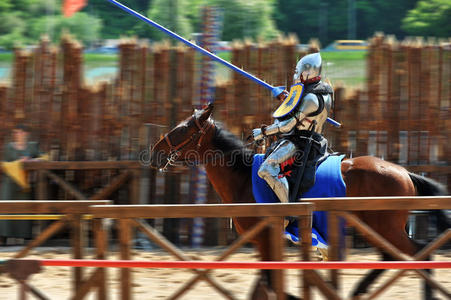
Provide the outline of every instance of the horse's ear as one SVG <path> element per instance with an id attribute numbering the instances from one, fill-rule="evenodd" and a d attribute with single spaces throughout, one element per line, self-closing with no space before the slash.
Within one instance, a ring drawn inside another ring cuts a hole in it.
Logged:
<path id="1" fill-rule="evenodd" d="M 198 120 L 202 122 L 208 119 L 211 115 L 213 111 L 214 107 L 213 103 L 211 101 L 209 104 L 204 107 L 201 113 L 201 115 Z"/>

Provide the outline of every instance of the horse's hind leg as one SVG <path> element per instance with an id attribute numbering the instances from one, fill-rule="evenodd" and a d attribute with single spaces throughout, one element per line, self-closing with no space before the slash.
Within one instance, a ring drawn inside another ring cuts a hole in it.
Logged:
<path id="1" fill-rule="evenodd" d="M 352 296 L 357 299 L 361 295 L 365 294 L 371 285 L 386 269 L 377 269 L 375 270 L 371 270 L 359 283 L 357 287 L 353 290 Z M 433 290 L 430 285 L 428 285 L 426 281 L 423 281 L 423 285 L 424 297 L 425 300 L 434 300 L 433 294 Z M 389 255 L 383 252 L 382 255 L 382 260 L 387 261 L 393 261 L 394 259 Z M 410 239 L 412 243 L 420 249 L 424 247 L 424 245 L 418 243 Z M 425 270 L 427 273 L 432 274 L 432 270 L 427 269 L 429 270 Z M 429 256 L 424 260 L 430 260 Z"/>
<path id="2" fill-rule="evenodd" d="M 425 300 L 433 300 L 438 298 L 434 298 L 433 293 L 433 288 L 425 281 L 423 281 L 423 285 L 424 297 Z M 430 276 L 433 273 L 431 269 L 427 269 L 425 270 Z M 426 260 L 428 261 L 432 259 L 428 256 L 425 260 Z"/>
<path id="3" fill-rule="evenodd" d="M 263 274 L 262 272 L 262 277 L 256 282 L 251 295 L 250 300 L 275 300 L 277 297 L 273 290 L 270 289 L 266 282 L 266 279 L 263 279 Z"/>
<path id="4" fill-rule="evenodd" d="M 397 241 L 391 241 L 393 245 L 397 247 L 408 255 L 413 256 L 419 251 L 424 248 L 427 244 L 420 243 L 412 239 L 407 235 L 406 231 L 402 231 L 403 235 L 399 235 Z M 433 288 L 426 282 L 428 281 L 423 281 L 423 285 L 424 297 L 425 300 L 434 300 L 433 293 Z M 432 275 L 432 270 L 427 269 L 425 270 L 428 274 Z M 429 260 L 431 259 L 430 255 L 423 260 Z M 415 250 L 408 250 L 413 248 Z"/>
<path id="5" fill-rule="evenodd" d="M 433 289 L 424 279 L 423 283 L 424 299 L 427 300 L 432 300 L 437 299 L 433 297 Z M 427 244 L 425 243 L 420 243 L 412 239 L 412 242 L 417 246 L 418 250 L 419 251 L 424 248 Z M 434 272 L 430 269 L 425 269 L 426 272 L 430 275 L 434 274 L 432 273 Z M 428 261 L 432 260 L 431 256 L 428 256 L 423 260 Z"/>
<path id="6" fill-rule="evenodd" d="M 358 285 L 354 290 L 352 294 L 353 298 L 357 298 L 357 297 L 366 293 L 369 287 L 385 270 L 386 269 L 375 269 L 373 270 L 372 270 L 360 281 Z M 389 255 L 385 253 L 382 253 L 382 260 L 386 261 L 390 261 L 394 259 Z"/>
<path id="7" fill-rule="evenodd" d="M 383 237 L 396 248 L 405 253 L 412 256 L 416 253 L 417 248 L 413 242 L 409 238 L 405 230 L 405 225 L 404 218 L 406 221 L 408 213 L 407 212 L 391 211 L 389 212 L 363 212 L 359 214 L 360 219 Z M 355 296 L 365 294 L 370 286 L 385 270 L 371 270 L 359 283 L 352 295 Z M 393 258 L 382 250 L 382 260 L 393 260 Z"/>

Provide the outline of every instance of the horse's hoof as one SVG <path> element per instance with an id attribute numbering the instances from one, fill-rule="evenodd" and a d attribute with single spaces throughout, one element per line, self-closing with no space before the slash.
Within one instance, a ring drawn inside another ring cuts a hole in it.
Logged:
<path id="1" fill-rule="evenodd" d="M 259 280 L 256 285 L 252 294 L 250 300 L 276 300 L 277 298 L 275 292 L 270 289 L 267 285 L 263 283 Z"/>

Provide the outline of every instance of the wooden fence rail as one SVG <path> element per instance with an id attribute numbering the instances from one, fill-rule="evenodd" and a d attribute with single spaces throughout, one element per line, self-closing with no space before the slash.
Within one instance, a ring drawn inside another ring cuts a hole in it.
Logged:
<path id="1" fill-rule="evenodd" d="M 330 260 L 340 260 L 340 242 L 340 225 L 339 217 L 343 218 L 349 225 L 356 229 L 364 238 L 368 242 L 382 251 L 391 255 L 398 260 L 419 260 L 427 258 L 431 253 L 451 240 L 451 228 L 443 233 L 422 250 L 413 257 L 409 257 L 403 253 L 357 217 L 351 212 L 370 211 L 422 210 L 447 209 L 451 209 L 451 197 L 447 196 L 437 196 L 435 197 L 360 197 L 338 198 L 313 198 L 304 200 L 314 204 L 315 210 L 324 211 L 329 211 L 328 219 L 329 253 Z M 444 286 L 430 278 L 426 273 L 417 270 L 419 275 L 447 297 L 451 294 Z M 406 272 L 400 272 L 388 280 L 378 289 L 371 293 L 370 299 L 372 299 L 384 291 Z M 340 290 L 340 278 L 338 270 L 330 270 L 330 281 L 336 289 Z"/>
<path id="2" fill-rule="evenodd" d="M 282 240 L 283 216 L 298 216 L 302 239 L 301 246 L 301 260 L 309 261 L 309 255 L 311 236 L 311 214 L 313 209 L 329 211 L 330 260 L 338 260 L 339 238 L 338 216 L 346 219 L 347 223 L 362 232 L 366 239 L 380 249 L 390 254 L 397 260 L 417 261 L 423 260 L 442 245 L 451 239 L 451 228 L 444 232 L 420 252 L 411 258 L 404 254 L 360 220 L 353 212 L 363 211 L 419 209 L 451 209 L 451 197 L 361 197 L 357 198 L 326 198 L 308 199 L 309 202 L 276 204 L 233 204 L 211 205 L 108 205 L 108 202 L 82 202 L 48 202 L 36 201 L 0 204 L 0 209 L 8 213 L 29 213 L 31 208 L 37 213 L 68 213 L 91 214 L 93 218 L 93 227 L 97 252 L 96 259 L 107 259 L 108 247 L 108 234 L 102 220 L 105 218 L 117 220 L 119 242 L 120 260 L 131 260 L 131 242 L 136 228 L 178 260 L 183 261 L 192 260 L 156 230 L 141 219 L 163 218 L 228 217 L 258 217 L 260 221 L 255 224 L 252 228 L 245 232 L 218 257 L 216 261 L 223 261 L 265 228 L 270 227 L 272 241 L 271 243 L 272 260 L 282 261 L 284 244 Z M 312 288 L 316 286 L 327 299 L 340 299 L 340 270 L 330 270 L 329 279 L 325 279 L 316 270 L 302 270 L 303 283 L 301 292 L 303 299 L 311 299 Z M 89 277 L 83 279 L 81 271 L 74 271 L 76 286 L 71 299 L 83 299 L 92 289 L 97 289 L 98 299 L 107 299 L 106 268 L 99 267 L 94 270 Z M 204 280 L 228 300 L 236 298 L 210 275 L 210 270 L 201 270 L 193 269 L 194 276 L 172 294 L 170 299 L 177 299 L 193 287 L 197 281 Z M 121 299 L 131 299 L 132 291 L 132 282 L 131 269 L 121 268 L 120 273 Z M 442 283 L 421 270 L 413 270 L 447 298 L 451 294 Z M 371 292 L 370 299 L 377 297 L 407 271 L 402 270 L 392 276 L 378 288 Z M 282 269 L 272 278 L 278 299 L 284 299 L 284 282 Z M 78 236 L 73 235 L 74 245 L 80 245 Z M 81 252 L 76 252 L 75 258 L 81 258 Z M 23 257 L 22 251 L 14 257 Z M 77 231 L 81 230 L 79 225 Z"/>
<path id="3" fill-rule="evenodd" d="M 120 259 L 125 260 L 131 259 L 131 243 L 133 236 L 133 227 L 145 233 L 150 239 L 179 260 L 187 261 L 191 259 L 170 242 L 156 230 L 140 219 L 167 218 L 223 217 L 258 217 L 261 221 L 240 236 L 218 259 L 220 261 L 224 260 L 238 249 L 248 242 L 265 227 L 270 227 L 272 241 L 271 243 L 273 260 L 283 260 L 283 217 L 289 215 L 299 216 L 301 232 L 306 236 L 310 236 L 311 228 L 311 217 L 313 206 L 309 203 L 297 203 L 295 204 L 269 204 L 265 205 L 249 204 L 195 205 L 112 205 L 104 209 L 99 205 L 92 206 L 89 211 L 93 214 L 95 225 L 95 231 L 98 259 L 105 259 L 107 252 L 107 234 L 101 224 L 101 219 L 106 218 L 117 219 L 120 255 Z M 97 288 L 99 299 L 106 299 L 105 280 L 106 276 L 104 268 L 97 268 L 89 278 L 85 279 L 72 299 L 83 299 L 91 289 Z M 225 289 L 214 279 L 208 275 L 209 271 L 203 270 L 194 270 L 195 276 L 172 295 L 170 299 L 178 298 L 188 291 L 199 280 L 204 280 L 228 299 L 236 299 L 233 295 Z M 131 269 L 121 269 L 121 299 L 131 299 L 132 291 Z M 284 286 L 283 281 L 283 272 L 278 270 L 272 279 L 279 299 L 283 299 Z M 302 250 L 309 252 L 311 241 L 307 238 L 303 243 Z M 308 254 L 303 254 L 303 258 L 308 258 Z"/>
<path id="4" fill-rule="evenodd" d="M 71 232 L 72 257 L 76 259 L 82 259 L 85 247 L 83 239 L 84 234 L 82 225 L 83 219 L 82 215 L 89 214 L 91 205 L 100 205 L 111 204 L 111 201 L 101 200 L 96 201 L 0 201 L 0 212 L 3 214 L 63 214 L 63 216 L 48 226 L 36 237 L 17 253 L 12 257 L 17 258 L 24 258 L 34 248 L 42 244 L 65 227 L 70 227 Z M 81 280 L 84 269 L 74 269 L 73 274 L 74 278 L 73 285 L 73 290 L 76 291 L 81 285 Z"/>

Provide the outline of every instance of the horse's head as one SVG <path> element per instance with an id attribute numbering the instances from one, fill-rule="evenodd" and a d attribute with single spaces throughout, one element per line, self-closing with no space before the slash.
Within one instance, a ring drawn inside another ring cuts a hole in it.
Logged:
<path id="1" fill-rule="evenodd" d="M 188 161 L 194 163 L 200 162 L 201 152 L 203 147 L 203 143 L 211 137 L 213 133 L 213 129 L 214 125 L 213 121 L 209 119 L 213 109 L 213 105 L 211 102 L 207 107 L 201 110 L 195 110 L 194 114 L 183 121 L 170 131 L 164 135 L 152 149 L 151 155 L 150 166 L 164 171 L 170 165 L 171 165 L 177 161 Z"/>

